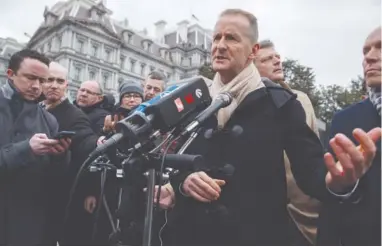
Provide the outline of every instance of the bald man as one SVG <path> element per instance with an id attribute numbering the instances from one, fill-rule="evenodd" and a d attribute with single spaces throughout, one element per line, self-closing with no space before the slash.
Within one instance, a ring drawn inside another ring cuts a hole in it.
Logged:
<path id="1" fill-rule="evenodd" d="M 81 85 L 77 93 L 77 97 L 74 103 L 75 105 L 85 112 L 89 119 L 91 123 L 92 128 L 95 133 L 100 134 L 102 133 L 104 122 L 106 116 L 111 114 L 108 105 L 105 104 L 103 95 L 103 91 L 101 86 L 98 82 L 94 81 L 84 81 Z"/>
<path id="2" fill-rule="evenodd" d="M 71 154 L 71 162 L 65 173 L 60 177 L 62 178 L 60 191 L 57 191 L 56 198 L 52 198 L 52 202 L 56 202 L 60 210 L 56 213 L 58 224 L 62 224 L 64 214 L 64 210 L 67 203 L 70 187 L 79 168 L 89 154 L 96 146 L 98 137 L 92 129 L 88 117 L 79 109 L 75 106 L 71 104 L 65 96 L 66 91 L 68 87 L 67 74 L 67 69 L 55 62 L 51 62 L 49 68 L 49 76 L 47 82 L 43 83 L 42 87 L 43 93 L 47 99 L 44 102 L 46 109 L 56 118 L 59 125 L 59 131 L 72 131 L 77 132 L 72 139 L 72 143 L 70 148 Z M 84 197 L 82 198 L 75 198 L 73 209 L 71 212 L 72 216 L 70 219 L 67 233 L 60 243 L 60 245 L 80 245 L 85 244 L 83 239 L 86 234 L 85 229 L 89 228 L 90 223 L 87 225 L 86 218 L 82 212 Z"/>
<path id="3" fill-rule="evenodd" d="M 358 187 L 354 193 L 354 199 L 347 200 L 342 203 L 325 203 L 320 214 L 317 245 L 342 245 L 363 246 L 368 245 L 377 246 L 381 246 L 381 141 L 377 141 L 376 146 L 377 150 L 371 166 L 367 172 L 359 181 Z M 381 27 L 377 27 L 366 39 L 363 48 L 359 50 L 363 51 L 363 66 L 365 82 L 368 89 L 368 97 L 360 102 L 353 105 L 335 114 L 331 126 L 329 140 L 337 134 L 342 133 L 349 137 L 353 137 L 352 133 L 355 128 L 360 128 L 367 132 L 376 127 L 381 127 Z M 358 144 L 359 140 L 351 138 L 354 143 Z M 333 153 L 339 150 L 329 150 Z"/>

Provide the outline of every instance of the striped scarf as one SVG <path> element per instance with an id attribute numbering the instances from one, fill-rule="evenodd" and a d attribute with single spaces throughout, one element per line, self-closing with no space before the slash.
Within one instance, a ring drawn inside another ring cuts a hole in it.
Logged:
<path id="1" fill-rule="evenodd" d="M 376 87 L 378 88 L 372 87 L 374 88 L 368 88 L 370 89 L 368 93 L 369 94 L 369 98 L 372 103 L 375 107 L 379 115 L 381 116 L 381 104 L 382 100 L 381 95 L 381 87 Z"/>

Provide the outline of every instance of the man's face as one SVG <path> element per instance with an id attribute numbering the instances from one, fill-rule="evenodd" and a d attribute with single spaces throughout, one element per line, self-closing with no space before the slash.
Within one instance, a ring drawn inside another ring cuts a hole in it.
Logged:
<path id="1" fill-rule="evenodd" d="M 157 80 L 148 78 L 145 83 L 144 86 L 144 100 L 147 101 L 151 99 L 163 91 L 164 87 L 164 82 L 161 80 Z"/>
<path id="2" fill-rule="evenodd" d="M 133 109 L 133 108 L 142 103 L 142 98 L 140 94 L 134 93 L 125 93 L 122 98 L 121 107 L 122 107 L 129 110 Z"/>
<path id="3" fill-rule="evenodd" d="M 30 58 L 25 58 L 21 63 L 19 68 L 17 72 L 10 70 L 7 71 L 8 78 L 13 81 L 14 85 L 23 98 L 27 100 L 35 100 L 39 98 L 42 92 L 42 84 L 47 81 L 49 71 L 47 65 L 38 60 Z"/>
<path id="4" fill-rule="evenodd" d="M 213 38 L 212 49 L 212 66 L 214 70 L 222 75 L 237 75 L 248 65 L 249 61 L 252 61 L 254 57 L 254 53 L 257 49 L 257 46 L 252 45 L 250 38 L 250 25 L 248 20 L 244 16 L 238 15 L 227 15 L 222 17 L 216 22 Z"/>
<path id="5" fill-rule="evenodd" d="M 366 40 L 363 49 L 364 58 L 363 63 L 364 75 L 366 82 L 367 86 L 372 87 L 381 87 L 381 28 L 379 28 L 372 32 Z"/>
<path id="6" fill-rule="evenodd" d="M 277 53 L 273 47 L 271 47 L 267 48 L 259 49 L 257 53 L 254 61 L 257 68 L 259 72 L 262 77 L 266 77 L 275 82 L 283 81 L 284 79 L 284 74 L 282 68 L 282 64 L 280 59 L 280 55 Z"/>
<path id="7" fill-rule="evenodd" d="M 68 85 L 66 78 L 66 72 L 59 68 L 52 66 L 50 66 L 49 71 L 49 76 L 47 82 L 46 82 L 42 85 L 42 89 L 47 101 L 51 103 L 53 103 L 61 100 L 65 95 L 66 90 Z"/>
<path id="8" fill-rule="evenodd" d="M 92 106 L 102 101 L 102 96 L 100 93 L 100 89 L 97 83 L 92 81 L 82 82 L 81 86 L 78 91 L 76 101 L 79 106 L 83 107 L 87 107 Z"/>

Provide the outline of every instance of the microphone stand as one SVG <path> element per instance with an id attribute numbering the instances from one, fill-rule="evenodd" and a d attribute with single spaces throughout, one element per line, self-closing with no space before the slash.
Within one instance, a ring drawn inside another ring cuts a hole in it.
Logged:
<path id="1" fill-rule="evenodd" d="M 198 130 L 193 131 L 190 135 L 190 136 L 187 140 L 182 146 L 180 149 L 179 148 L 178 154 L 183 154 L 184 152 L 189 146 L 196 138 L 199 135 L 201 128 L 196 129 Z"/>
<path id="2" fill-rule="evenodd" d="M 155 179 L 155 175 L 156 173 L 155 168 L 150 168 L 147 173 L 147 179 L 148 183 L 147 184 L 147 199 L 146 210 L 144 226 L 143 239 L 143 246 L 151 246 L 152 232 L 153 213 L 154 203 Z"/>

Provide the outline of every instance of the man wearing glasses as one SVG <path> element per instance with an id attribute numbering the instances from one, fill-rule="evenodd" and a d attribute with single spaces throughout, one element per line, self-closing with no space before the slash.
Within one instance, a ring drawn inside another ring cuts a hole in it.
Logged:
<path id="1" fill-rule="evenodd" d="M 81 85 L 77 93 L 77 97 L 74 103 L 77 106 L 87 115 L 90 121 L 93 131 L 97 134 L 101 134 L 104 123 L 105 117 L 111 113 L 107 110 L 106 110 L 104 106 L 104 102 L 103 91 L 101 86 L 98 82 L 94 81 L 84 81 Z"/>
<path id="2" fill-rule="evenodd" d="M 46 98 L 44 104 L 47 110 L 57 119 L 59 126 L 59 131 L 72 131 L 76 132 L 72 139 L 72 144 L 70 149 L 71 153 L 71 157 L 70 166 L 60 178 L 60 182 L 61 188 L 55 194 L 51 201 L 56 203 L 60 211 L 56 214 L 58 225 L 62 224 L 65 207 L 68 202 L 68 197 L 71 186 L 79 168 L 91 151 L 95 148 L 98 137 L 92 129 L 88 117 L 78 108 L 70 103 L 65 96 L 68 86 L 67 76 L 68 72 L 66 68 L 55 62 L 49 64 L 49 76 L 46 82 L 42 83 L 42 89 L 43 93 Z M 76 211 L 82 209 L 83 200 L 76 197 L 73 204 L 74 204 L 69 223 L 67 226 L 66 233 L 60 244 L 67 245 L 76 245 L 87 244 L 82 236 L 87 236 L 84 230 L 90 226 L 85 225 L 86 219 L 80 218 L 85 215 Z"/>
<path id="3" fill-rule="evenodd" d="M 8 80 L 6 84 L 0 88 L 0 202 L 0 245 L 16 245 L 20 246 L 31 245 L 37 246 L 44 245 L 56 245 L 58 228 L 55 221 L 56 205 L 51 199 L 56 194 L 59 187 L 57 180 L 68 161 L 66 151 L 71 143 L 69 139 L 54 139 L 58 131 L 58 124 L 55 118 L 38 104 L 41 99 L 41 85 L 47 82 L 48 74 L 49 59 L 36 51 L 26 49 L 15 53 L 10 59 L 7 72 Z"/>

